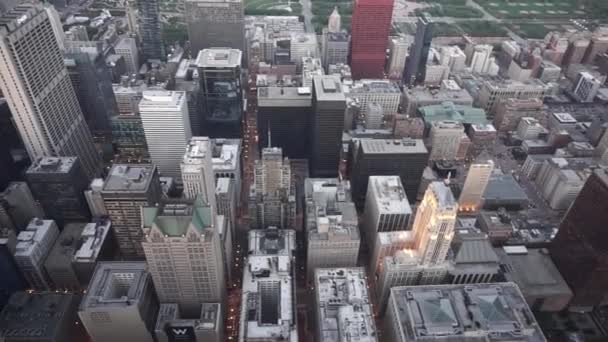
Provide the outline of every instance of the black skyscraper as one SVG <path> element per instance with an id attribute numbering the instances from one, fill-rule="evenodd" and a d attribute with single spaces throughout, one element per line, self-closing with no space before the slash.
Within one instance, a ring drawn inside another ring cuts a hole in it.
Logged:
<path id="1" fill-rule="evenodd" d="M 426 71 L 426 65 L 433 35 L 433 24 L 428 21 L 426 17 L 419 17 L 418 20 L 414 44 L 410 48 L 410 53 L 406 63 L 406 67 L 404 71 L 404 77 L 403 81 L 405 85 L 410 86 L 414 85 L 416 83 L 420 83 L 424 82 Z"/>

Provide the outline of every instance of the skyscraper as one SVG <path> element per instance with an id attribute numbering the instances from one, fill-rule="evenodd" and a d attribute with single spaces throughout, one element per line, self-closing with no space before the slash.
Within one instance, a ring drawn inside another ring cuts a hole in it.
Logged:
<path id="1" fill-rule="evenodd" d="M 215 190 L 215 179 L 213 171 L 212 152 L 212 148 L 211 143 L 208 137 L 193 137 L 189 142 L 186 148 L 186 152 L 181 163 L 181 171 L 184 189 L 184 198 L 194 199 L 197 195 L 201 195 L 203 202 L 216 209 Z"/>
<path id="2" fill-rule="evenodd" d="M 21 231 L 17 237 L 17 243 L 14 256 L 16 262 L 24 277 L 29 284 L 31 288 L 38 290 L 50 290 L 53 285 L 49 276 L 44 266 L 45 261 L 53 246 L 55 241 L 59 235 L 59 231 L 56 223 L 52 220 L 45 220 L 34 218 L 25 230 Z"/>
<path id="3" fill-rule="evenodd" d="M 351 52 L 351 63 L 353 78 L 357 79 L 366 78 L 383 78 L 386 53 L 392 18 L 394 0 L 355 0 L 353 6 Z"/>
<path id="4" fill-rule="evenodd" d="M 144 60 L 155 59 L 164 59 L 164 48 L 161 35 L 161 28 L 159 4 L 159 0 L 136 0 L 136 3 L 139 13 L 138 17 L 139 21 L 139 32 L 143 53 Z"/>
<path id="5" fill-rule="evenodd" d="M 249 208 L 252 228 L 266 228 L 270 226 L 295 229 L 296 209 L 296 204 L 295 187 L 292 183 L 291 178 L 291 170 L 290 163 L 288 158 L 283 158 L 282 149 L 276 148 L 263 148 L 261 160 L 256 160 L 255 167 L 255 178 L 249 192 Z"/>
<path id="6" fill-rule="evenodd" d="M 181 181 L 181 174 L 179 164 L 186 150 L 186 147 L 192 135 L 191 130 L 188 112 L 187 101 L 185 92 L 168 91 L 145 91 L 139 106 L 140 113 L 149 152 L 153 163 L 158 167 L 159 173 L 163 176 L 172 177 L 179 182 Z"/>
<path id="7" fill-rule="evenodd" d="M 2 275 L 0 279 L 0 309 L 6 304 L 13 293 L 17 291 L 25 290 L 27 285 L 15 261 L 14 256 L 17 240 L 16 236 L 14 231 L 8 228 L 0 228 L 0 271 Z"/>
<path id="8" fill-rule="evenodd" d="M 202 105 L 203 125 L 204 135 L 214 138 L 235 138 L 241 135 L 241 122 L 243 110 L 243 98 L 241 80 L 241 71 L 242 51 L 237 49 L 221 48 L 212 48 L 199 51 L 196 63 L 198 67 Z"/>
<path id="9" fill-rule="evenodd" d="M 411 46 L 409 55 L 404 73 L 404 83 L 409 86 L 412 86 L 416 83 L 420 83 L 424 82 L 426 73 L 426 66 L 431 43 L 433 35 L 432 28 L 432 24 L 424 16 L 418 18 L 416 33 L 413 46 Z"/>
<path id="10" fill-rule="evenodd" d="M 370 176 L 368 185 L 363 218 L 364 222 L 364 229 L 368 243 L 370 247 L 374 245 L 378 233 L 407 230 L 412 212 L 409 202 L 399 176 Z"/>
<path id="11" fill-rule="evenodd" d="M 192 56 L 197 56 L 199 52 L 204 49 L 223 47 L 244 50 L 244 38 L 245 34 L 244 23 L 244 5 L 242 0 L 184 0 L 185 8 L 185 16 L 188 29 L 188 34 L 191 45 L 191 50 Z"/>
<path id="12" fill-rule="evenodd" d="M 93 142 L 90 132 L 85 121 L 63 60 L 63 56 L 53 30 L 48 14 L 41 6 L 25 4 L 17 7 L 0 18 L 0 86 L 9 104 L 17 127 L 32 161 L 47 156 L 78 156 L 87 176 L 92 177 L 100 172 L 101 163 Z"/>
<path id="13" fill-rule="evenodd" d="M 574 293 L 574 297 L 569 305 L 581 308 L 592 308 L 608 298 L 608 250 L 605 243 L 608 238 L 608 232 L 606 228 L 608 224 L 608 171 L 598 168 L 587 180 L 583 188 L 563 219 L 558 232 L 549 248 L 551 256 L 558 269 Z"/>
<path id="14" fill-rule="evenodd" d="M 218 302 L 223 303 L 226 295 L 226 278 L 223 251 L 219 231 L 225 223 L 223 216 L 217 216 L 212 208 L 203 202 L 203 198 L 199 195 L 196 199 L 171 202 L 162 202 L 155 206 L 150 206 L 142 208 L 142 224 L 145 237 L 142 244 L 146 258 L 160 302 L 178 303 L 183 311 L 195 314 L 203 302 Z"/>
<path id="15" fill-rule="evenodd" d="M 339 159 L 346 106 L 346 100 L 339 76 L 315 76 L 313 80 L 313 110 L 314 112 L 312 130 L 312 155 L 311 166 L 312 174 L 316 177 L 326 176 L 329 177 L 335 177 L 338 172 Z"/>
<path id="16" fill-rule="evenodd" d="M 141 243 L 143 239 L 143 233 L 141 227 L 141 207 L 153 205 L 160 202 L 162 193 L 158 174 L 154 165 L 146 164 L 115 164 L 111 169 L 101 192 L 118 244 L 121 255 L 127 259 L 142 259 L 144 255 Z"/>
<path id="17" fill-rule="evenodd" d="M 468 172 L 464 185 L 459 198 L 459 209 L 462 211 L 477 211 L 482 206 L 482 198 L 494 168 L 494 162 L 486 153 L 482 153 L 471 165 Z"/>
<path id="18" fill-rule="evenodd" d="M 328 19 L 328 28 L 327 26 L 328 31 L 333 33 L 342 31 L 341 30 L 341 17 L 339 13 L 337 5 L 336 7 L 335 5 L 334 9 Z"/>

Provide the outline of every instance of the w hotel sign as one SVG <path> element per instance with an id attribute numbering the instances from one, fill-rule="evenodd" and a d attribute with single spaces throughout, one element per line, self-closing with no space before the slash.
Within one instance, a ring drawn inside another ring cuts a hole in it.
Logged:
<path id="1" fill-rule="evenodd" d="M 166 332 L 170 342 L 196 342 L 196 339 L 194 329 L 192 326 L 174 326 L 168 325 L 166 328 Z"/>

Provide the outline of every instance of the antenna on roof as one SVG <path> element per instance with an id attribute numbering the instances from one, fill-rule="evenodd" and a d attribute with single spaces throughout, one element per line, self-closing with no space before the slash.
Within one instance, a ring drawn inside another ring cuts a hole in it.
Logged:
<path id="1" fill-rule="evenodd" d="M 448 172 L 447 178 L 444 181 L 445 185 L 449 186 L 450 185 L 451 177 L 451 172 L 452 171 Z"/>

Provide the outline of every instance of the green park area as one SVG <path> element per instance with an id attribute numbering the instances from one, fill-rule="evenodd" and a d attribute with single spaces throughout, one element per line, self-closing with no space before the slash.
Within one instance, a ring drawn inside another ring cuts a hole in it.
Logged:
<path id="1" fill-rule="evenodd" d="M 315 28 L 316 32 L 320 33 L 323 27 L 327 25 L 329 15 L 332 13 L 333 9 L 337 6 L 341 17 L 343 29 L 350 30 L 352 14 L 352 0 L 311 0 L 311 11 L 313 15 L 312 22 Z"/>
<path id="2" fill-rule="evenodd" d="M 483 6 L 486 11 L 498 18 L 509 19 L 560 19 L 583 18 L 605 18 L 608 13 L 608 1 L 604 0 L 504 0 L 475 0 L 479 5 Z"/>
<path id="3" fill-rule="evenodd" d="M 449 37 L 460 36 L 464 34 L 476 37 L 500 37 L 507 36 L 507 32 L 503 25 L 495 22 L 489 21 L 469 20 L 471 21 L 460 21 L 457 23 L 447 23 L 439 22 L 434 24 L 433 31 L 433 37 Z M 415 24 L 407 23 L 396 23 L 393 28 L 393 34 L 401 33 L 410 34 L 415 34 Z"/>
<path id="4" fill-rule="evenodd" d="M 418 9 L 414 11 L 414 15 L 418 16 L 424 14 L 426 14 L 435 17 L 443 17 L 466 18 L 483 18 L 483 13 L 477 9 L 469 6 L 466 4 L 467 0 L 428 0 L 429 7 Z"/>
<path id="5" fill-rule="evenodd" d="M 302 6 L 297 0 L 293 1 L 285 0 L 245 0 L 245 15 L 295 15 L 297 16 L 301 14 L 302 10 Z"/>

